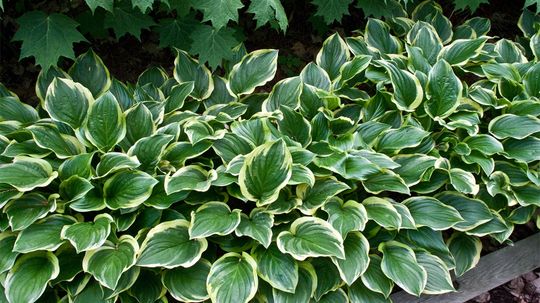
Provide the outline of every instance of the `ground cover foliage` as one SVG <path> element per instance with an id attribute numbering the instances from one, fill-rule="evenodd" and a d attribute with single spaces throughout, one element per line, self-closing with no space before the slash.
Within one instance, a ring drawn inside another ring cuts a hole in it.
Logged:
<path id="1" fill-rule="evenodd" d="M 450 270 L 459 276 L 475 266 L 480 257 L 482 236 L 506 244 L 515 226 L 538 219 L 540 140 L 540 38 L 537 15 L 525 12 L 518 24 L 524 33 L 520 43 L 488 36 L 490 21 L 476 17 L 453 27 L 436 3 L 428 1 L 418 6 L 409 16 L 385 20 L 372 19 L 354 37 L 329 36 L 314 61 L 297 76 L 278 81 L 268 93 L 260 89 L 275 77 L 278 52 L 272 49 L 249 52 L 239 47 L 223 73 L 212 71 L 179 49 L 172 76 L 157 67 L 145 71 L 135 83 L 122 83 L 112 77 L 98 55 L 91 50 L 79 57 L 67 72 L 51 66 L 37 78 L 36 93 L 42 103 L 33 109 L 2 85 L 0 92 L 0 201 L 2 206 L 0 244 L 0 273 L 5 302 L 221 302 L 390 302 L 389 295 L 397 287 L 414 295 L 453 292 Z"/>

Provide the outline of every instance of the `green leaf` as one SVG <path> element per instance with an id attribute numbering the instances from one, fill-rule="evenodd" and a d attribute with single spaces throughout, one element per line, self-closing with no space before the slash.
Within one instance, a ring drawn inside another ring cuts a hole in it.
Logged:
<path id="1" fill-rule="evenodd" d="M 29 126 L 27 129 L 31 132 L 35 142 L 39 147 L 53 151 L 59 159 L 63 159 L 80 154 L 85 153 L 85 148 L 78 139 L 72 136 L 61 134 L 58 128 L 54 123 L 40 123 Z"/>
<path id="2" fill-rule="evenodd" d="M 368 268 L 361 277 L 362 284 L 370 290 L 377 293 L 383 294 L 384 298 L 388 298 L 392 290 L 394 285 L 393 281 L 386 276 L 383 272 L 381 266 L 382 260 L 380 256 L 376 255 L 370 255 L 370 260 Z M 358 279 L 353 287 L 359 283 Z"/>
<path id="3" fill-rule="evenodd" d="M 318 279 L 313 266 L 309 263 L 300 263 L 298 270 L 298 275 L 299 275 L 297 287 L 293 293 L 287 292 L 282 291 L 274 288 L 272 291 L 272 296 L 275 302 L 286 303 L 304 302 L 308 302 L 313 295 L 315 291 L 317 284 Z"/>
<path id="4" fill-rule="evenodd" d="M 435 118 L 444 118 L 452 114 L 459 105 L 463 87 L 459 78 L 454 73 L 451 66 L 444 59 L 440 59 L 429 72 L 426 94 L 429 100 L 429 101 L 425 103 L 426 108 L 426 112 Z"/>
<path id="5" fill-rule="evenodd" d="M 191 214 L 191 223 L 189 227 L 189 231 L 190 239 L 206 238 L 212 235 L 219 235 L 223 236 L 232 233 L 241 222 L 240 210 L 236 209 L 231 211 L 227 204 L 220 202 L 207 202 Z"/>
<path id="6" fill-rule="evenodd" d="M 22 41 L 20 59 L 32 56 L 36 59 L 36 65 L 40 65 L 42 69 L 47 70 L 52 66 L 56 65 L 60 57 L 65 57 L 70 59 L 74 59 L 73 44 L 78 42 L 87 41 L 82 34 L 77 30 L 78 23 L 74 21 L 70 18 L 62 14 L 55 13 L 48 15 L 41 11 L 31 11 L 26 13 L 17 19 L 20 27 L 15 34 L 13 40 L 18 41 Z"/>
<path id="7" fill-rule="evenodd" d="M 238 22 L 238 10 L 244 7 L 244 6 L 240 0 L 201 0 L 196 3 L 196 8 L 203 11 L 204 15 L 203 22 L 211 21 L 214 28 L 218 30 L 223 27 L 227 25 L 228 21 L 231 20 Z"/>
<path id="8" fill-rule="evenodd" d="M 136 156 L 130 156 L 123 153 L 115 152 L 110 152 L 102 155 L 99 162 L 96 167 L 96 173 L 98 177 L 104 177 L 108 175 L 121 170 L 130 169 L 134 169 L 139 167 L 140 163 Z"/>
<path id="9" fill-rule="evenodd" d="M 336 33 L 335 33 L 324 41 L 323 45 L 316 58 L 317 65 L 324 69 L 329 75 L 331 80 L 336 79 L 340 74 L 340 70 L 344 64 L 348 61 L 350 57 L 348 47 L 344 40 Z M 325 2 L 329 4 L 332 2 L 332 0 L 328 1 Z M 350 2 L 350 0 L 345 0 L 346 2 Z"/>
<path id="10" fill-rule="evenodd" d="M 112 28 L 117 39 L 119 39 L 129 33 L 139 40 L 140 40 L 141 30 L 149 28 L 155 24 L 150 15 L 144 14 L 139 9 L 134 9 L 126 3 L 123 5 L 116 5 L 111 13 L 107 13 L 104 19 L 104 28 Z"/>
<path id="11" fill-rule="evenodd" d="M 345 303 L 349 302 L 349 299 L 347 295 L 344 290 L 340 289 L 333 291 L 326 294 L 322 296 L 320 300 L 317 302 L 322 303 Z"/>
<path id="12" fill-rule="evenodd" d="M 99 97 L 109 89 L 111 85 L 111 78 L 108 70 L 100 57 L 96 55 L 94 51 L 91 48 L 89 51 L 79 56 L 69 70 L 69 74 L 74 81 L 79 83 L 88 88 L 95 98 Z"/>
<path id="13" fill-rule="evenodd" d="M 263 246 L 257 246 L 252 253 L 257 262 L 257 269 L 259 277 L 270 284 L 274 288 L 283 291 L 283 292 L 294 293 L 299 280 L 298 263 L 294 258 L 287 254 L 282 253 L 274 243 L 265 249 Z"/>
<path id="14" fill-rule="evenodd" d="M 176 59 L 174 63 L 175 65 L 173 74 L 178 83 L 188 82 L 192 81 L 194 84 L 194 89 L 190 96 L 198 100 L 203 100 L 209 97 L 214 89 L 214 83 L 210 72 L 207 67 L 201 64 L 190 56 L 184 51 L 178 50 Z"/>
<path id="15" fill-rule="evenodd" d="M 401 243 L 394 241 L 388 241 L 380 244 L 378 249 L 383 253 L 381 268 L 385 275 L 391 279 L 404 290 L 409 293 L 414 295 L 419 296 L 426 286 L 427 280 L 427 273 L 425 269 L 419 265 L 412 249 Z"/>
<path id="16" fill-rule="evenodd" d="M 488 206 L 482 201 L 478 199 L 469 198 L 458 193 L 452 192 L 444 192 L 436 196 L 436 198 L 445 204 L 452 207 L 458 211 L 463 219 L 463 221 L 457 223 L 451 228 L 462 231 L 467 231 L 491 220 L 493 216 L 490 211 Z"/>
<path id="17" fill-rule="evenodd" d="M 490 121 L 489 126 L 489 132 L 499 139 L 511 138 L 518 139 L 523 139 L 534 133 L 540 132 L 540 119 L 530 115 L 524 116 L 519 116 L 512 114 L 504 114 Z"/>
<path id="18" fill-rule="evenodd" d="M 142 13 L 146 13 L 149 8 L 152 8 L 152 6 L 154 2 L 154 0 L 131 0 L 132 6 L 133 8 L 138 7 Z"/>
<path id="19" fill-rule="evenodd" d="M 279 234 L 277 238 L 277 244 L 279 248 L 283 253 L 287 253 L 291 255 L 296 259 L 302 261 L 309 257 L 318 257 L 333 256 L 343 260 L 345 256 L 342 238 L 338 231 L 333 228 L 329 223 L 319 218 L 313 217 L 303 217 L 294 221 L 291 226 L 289 231 L 284 231 Z"/>
<path id="20" fill-rule="evenodd" d="M 196 27 L 200 24 L 198 20 L 193 19 L 191 15 L 189 15 L 174 19 L 170 18 L 160 18 L 158 27 L 154 30 L 159 34 L 159 48 L 173 47 L 185 50 L 189 50 L 190 46 L 192 45 L 193 41 L 190 37 Z"/>
<path id="21" fill-rule="evenodd" d="M 150 136 L 139 139 L 128 151 L 128 156 L 136 156 L 138 160 L 141 164 L 139 169 L 147 172 L 152 173 L 156 170 L 156 167 L 160 160 L 161 155 L 169 143 L 173 140 L 173 136 L 165 134 L 156 133 Z"/>
<path id="22" fill-rule="evenodd" d="M 406 182 L 407 186 L 412 186 L 419 183 L 424 175 L 426 175 L 429 170 L 434 167 L 437 158 L 421 154 L 417 154 L 405 155 L 406 154 L 393 157 L 393 160 L 401 166 L 393 170 Z"/>
<path id="23" fill-rule="evenodd" d="M 85 0 L 86 3 L 92 12 L 94 14 L 97 7 L 101 7 L 110 12 L 113 10 L 113 6 L 114 0 Z"/>
<path id="24" fill-rule="evenodd" d="M 14 245 L 14 251 L 25 253 L 41 250 L 55 251 L 63 242 L 60 236 L 62 228 L 66 225 L 70 225 L 76 223 L 76 220 L 72 217 L 55 214 L 40 220 L 20 232 Z"/>
<path id="25" fill-rule="evenodd" d="M 132 237 L 128 235 L 123 235 L 116 244 L 108 243 L 94 250 L 87 251 L 83 260 L 83 270 L 91 275 L 104 286 L 111 289 L 115 289 L 121 277 L 121 275 L 134 265 L 136 260 L 136 254 L 139 249 L 139 246 L 136 240 Z"/>
<path id="26" fill-rule="evenodd" d="M 264 211 L 260 209 L 255 209 L 251 212 L 249 217 L 245 214 L 241 213 L 241 220 L 235 231 L 236 235 L 239 237 L 243 236 L 247 236 L 258 241 L 260 243 L 266 248 L 268 248 L 271 242 L 272 238 L 272 228 L 274 224 L 274 217 L 271 213 Z"/>
<path id="27" fill-rule="evenodd" d="M 5 205 L 3 209 L 4 213 L 7 215 L 12 231 L 17 231 L 25 229 L 36 221 L 36 220 L 44 218 L 48 213 L 56 210 L 56 196 L 53 196 L 49 199 L 38 193 L 32 192 L 12 200 Z"/>
<path id="28" fill-rule="evenodd" d="M 468 10 L 473 13 L 477 10 L 481 3 L 482 4 L 488 4 L 490 0 L 453 0 L 455 8 L 456 11 L 470 9 Z"/>
<path id="29" fill-rule="evenodd" d="M 301 144 L 305 147 L 311 142 L 311 124 L 299 113 L 290 108 L 285 105 L 279 106 L 279 110 L 283 113 L 283 119 L 278 122 L 279 129 L 283 134 L 287 136 L 291 139 Z"/>
<path id="30" fill-rule="evenodd" d="M 155 132 L 156 128 L 153 121 L 152 114 L 148 108 L 142 103 L 138 103 L 138 104 L 131 108 L 125 112 L 126 120 L 126 136 L 124 142 L 128 147 L 133 145 L 140 139 L 151 136 Z"/>
<path id="31" fill-rule="evenodd" d="M 79 222 L 69 226 L 64 226 L 61 231 L 61 238 L 64 239 L 69 240 L 71 244 L 75 247 L 77 253 L 98 248 L 104 244 L 111 231 L 111 224 L 115 220 L 108 214 L 99 214 L 94 219 L 94 223 L 86 222 Z"/>
<path id="32" fill-rule="evenodd" d="M 322 16 L 327 24 L 330 24 L 335 21 L 341 22 L 343 15 L 349 15 L 349 6 L 352 2 L 352 0 L 330 0 L 326 1 L 322 0 L 312 0 L 312 2 L 317 8 L 315 15 L 318 16 Z"/>
<path id="33" fill-rule="evenodd" d="M 89 107 L 93 104 L 94 99 L 90 91 L 80 84 L 68 79 L 55 78 L 48 88 L 46 97 L 45 98 L 44 107 L 52 119 L 69 124 L 74 129 L 76 129 L 83 125 L 86 118 Z"/>
<path id="34" fill-rule="evenodd" d="M 187 190 L 203 192 L 208 191 L 211 185 L 212 181 L 217 180 L 217 175 L 215 171 L 211 170 L 207 171 L 197 165 L 190 165 L 183 167 L 177 171 L 171 176 L 166 176 L 165 181 L 165 189 L 168 195 L 169 194 Z"/>
<path id="35" fill-rule="evenodd" d="M 423 139 L 429 135 L 429 133 L 418 127 L 408 125 L 397 129 L 390 129 L 381 134 L 376 146 L 378 151 L 398 151 L 405 148 L 415 147 L 421 144 Z"/>
<path id="36" fill-rule="evenodd" d="M 138 253 L 137 265 L 143 267 L 163 267 L 168 269 L 181 266 L 187 268 L 191 267 L 199 261 L 203 252 L 205 251 L 208 245 L 206 239 L 191 239 L 188 232 L 189 222 L 181 219 L 161 223 L 151 229 L 142 244 Z"/>
<path id="37" fill-rule="evenodd" d="M 173 298 L 179 301 L 190 302 L 200 302 L 208 299 L 209 297 L 206 287 L 206 282 L 211 266 L 210 262 L 202 258 L 200 261 L 188 268 L 183 268 L 181 267 L 164 271 L 162 278 L 162 282 L 165 287 Z"/>
<path id="38" fill-rule="evenodd" d="M 202 24 L 194 29 L 191 35 L 193 42 L 190 49 L 191 53 L 198 55 L 200 64 L 208 63 L 213 70 L 216 70 L 218 66 L 221 66 L 223 61 L 231 60 L 234 55 L 232 49 L 240 43 L 235 36 L 235 33 L 233 29 L 226 27 L 217 29 L 217 28 Z M 214 2 L 213 0 L 205 0 L 209 2 Z M 228 2 L 219 0 L 215 2 Z"/>
<path id="39" fill-rule="evenodd" d="M 513 187 L 514 194 L 520 205 L 526 206 L 529 205 L 533 205 L 540 206 L 540 190 L 538 186 L 534 184 L 526 184 L 528 185 L 517 187 Z"/>
<path id="40" fill-rule="evenodd" d="M 381 20 L 369 18 L 365 28 L 364 37 L 365 41 L 372 51 L 379 52 L 383 54 L 396 54 L 401 52 L 402 47 L 399 39 L 391 35 L 390 34 L 389 26 Z"/>
<path id="41" fill-rule="evenodd" d="M 236 96 L 247 94 L 251 94 L 256 88 L 265 84 L 269 81 L 274 78 L 277 68 L 278 50 L 265 49 L 267 50 L 258 50 L 248 54 L 238 63 L 234 65 L 229 75 L 229 87 Z"/>
<path id="42" fill-rule="evenodd" d="M 334 198 L 325 203 L 322 208 L 328 215 L 327 221 L 337 230 L 338 230 L 344 239 L 348 233 L 354 231 L 363 231 L 366 223 L 368 219 L 367 212 L 364 205 L 352 200 L 343 203 L 342 199 Z"/>
<path id="43" fill-rule="evenodd" d="M 22 103 L 17 97 L 11 96 L 0 97 L 0 120 L 5 121 L 17 121 L 26 124 L 36 122 L 39 118 L 37 111 L 29 105 Z"/>
<path id="44" fill-rule="evenodd" d="M 455 272 L 458 277 L 462 275 L 471 268 L 475 267 L 478 262 L 480 258 L 480 254 L 482 249 L 482 244 L 480 240 L 476 237 L 457 232 L 452 235 L 449 240 L 447 244 L 452 255 L 456 261 L 456 265 Z"/>
<path id="45" fill-rule="evenodd" d="M 516 159 L 516 160 L 528 163 L 540 160 L 540 139 L 533 137 L 528 137 L 522 140 L 511 139 L 511 138 L 504 141 L 503 144 L 505 150 L 505 154 L 511 159 Z"/>
<path id="46" fill-rule="evenodd" d="M 339 272 L 335 265 L 332 263 L 330 258 L 313 258 L 310 262 L 313 266 L 317 275 L 317 283 L 314 296 L 313 296 L 317 301 L 325 294 L 329 292 L 333 291 L 337 289 L 343 284 L 341 280 Z"/>
<path id="47" fill-rule="evenodd" d="M 473 57 L 474 57 L 480 53 L 484 45 L 487 40 L 484 36 L 480 38 L 472 39 L 460 39 L 454 40 L 451 44 L 444 46 L 439 54 L 438 59 L 443 59 L 451 65 L 463 66 Z"/>
<path id="48" fill-rule="evenodd" d="M 111 209 L 116 209 L 137 207 L 150 197 L 153 188 L 158 182 L 155 178 L 141 171 L 123 171 L 115 174 L 106 181 L 103 188 L 103 195 L 106 205 Z"/>
<path id="49" fill-rule="evenodd" d="M 18 190 L 22 192 L 30 191 L 37 187 L 44 187 L 50 184 L 58 175 L 58 173 L 52 169 L 51 165 L 45 160 L 21 156 L 14 158 L 13 163 L 5 164 L 0 164 L 0 183 L 8 184 L 14 187 Z"/>
<path id="50" fill-rule="evenodd" d="M 13 249 L 17 236 L 16 234 L 8 232 L 0 233 L 0 273 L 4 273 L 12 268 L 19 254 L 18 252 L 14 252 Z"/>
<path id="51" fill-rule="evenodd" d="M 451 228 L 456 224 L 464 220 L 456 209 L 443 203 L 436 199 L 431 197 L 423 197 L 420 196 L 407 199 L 402 202 L 409 210 L 415 222 L 417 227 L 427 226 L 435 230 L 443 230 Z"/>
<path id="52" fill-rule="evenodd" d="M 257 23 L 256 29 L 274 20 L 278 22 L 280 28 L 284 33 L 286 30 L 288 25 L 288 21 L 287 16 L 283 7 L 280 0 L 252 0 L 248 9 L 247 12 L 255 14 L 254 19 Z"/>
<path id="53" fill-rule="evenodd" d="M 110 150 L 124 138 L 126 134 L 126 120 L 116 99 L 110 92 L 108 92 L 97 99 L 92 105 L 89 110 L 87 120 L 84 128 L 86 138 L 101 151 L 106 152 Z"/>
<path id="54" fill-rule="evenodd" d="M 211 301 L 217 303 L 226 303 L 230 302 L 247 303 L 255 296 L 258 286 L 258 282 L 256 270 L 257 266 L 256 261 L 248 254 L 242 251 L 242 255 L 235 253 L 228 253 L 219 258 L 216 262 L 213 263 L 207 280 L 207 288 Z"/>
<path id="55" fill-rule="evenodd" d="M 374 221 L 378 224 L 382 226 L 386 229 L 399 229 L 401 225 L 402 221 L 401 216 L 391 202 L 381 198 L 377 197 L 370 197 L 365 199 L 362 203 L 365 208 L 369 219 Z"/>
<path id="56" fill-rule="evenodd" d="M 408 71 L 397 68 L 394 64 L 385 61 L 379 60 L 376 62 L 382 65 L 386 70 L 389 73 L 393 88 L 392 101 L 397 107 L 400 110 L 410 112 L 414 111 L 421 103 L 423 98 L 423 90 L 420 82 L 413 74 Z"/>
<path id="57" fill-rule="evenodd" d="M 171 90 L 170 94 L 165 101 L 166 102 L 165 109 L 165 114 L 173 112 L 183 107 L 186 98 L 193 92 L 194 86 L 194 82 L 185 82 L 174 86 Z"/>
<path id="58" fill-rule="evenodd" d="M 368 240 L 359 232 L 351 232 L 346 237 L 344 241 L 345 257 L 343 260 L 333 257 L 332 256 L 332 261 L 339 270 L 341 279 L 348 285 L 352 285 L 367 269 L 369 264 L 369 250 L 370 248 Z"/>
<path id="59" fill-rule="evenodd" d="M 426 286 L 423 293 L 428 294 L 441 294 L 450 292 L 455 291 L 449 271 L 449 270 L 443 261 L 438 257 L 427 252 L 420 251 L 415 253 L 418 264 L 423 267 L 426 271 L 427 275 L 427 281 Z"/>
<path id="60" fill-rule="evenodd" d="M 268 142 L 256 148 L 249 154 L 246 157 L 239 174 L 238 181 L 243 196 L 252 201 L 256 201 L 258 206 L 262 206 L 273 202 L 278 198 L 279 192 L 288 182 L 292 174 L 292 158 L 290 153 L 283 140 Z"/>
<path id="61" fill-rule="evenodd" d="M 387 303 L 391 302 L 390 299 L 385 298 L 383 294 L 373 291 L 366 287 L 362 281 L 358 280 L 352 285 L 348 289 L 348 296 L 351 302 L 358 303 Z"/>
<path id="62" fill-rule="evenodd" d="M 9 302 L 24 302 L 32 303 L 37 301 L 46 290 L 48 282 L 56 278 L 60 271 L 58 260 L 51 252 L 34 252 L 36 253 L 27 254 L 18 259 L 14 266 L 9 272 L 4 283 L 5 289 L 5 296 Z"/>
<path id="63" fill-rule="evenodd" d="M 503 153 L 504 149 L 503 145 L 496 139 L 488 135 L 482 134 L 470 137 L 467 137 L 463 142 L 467 144 L 468 147 L 474 150 L 477 150 L 486 155 L 492 155 L 498 153 Z"/>
<path id="64" fill-rule="evenodd" d="M 342 182 L 338 181 L 332 177 L 333 178 L 322 179 L 316 180 L 315 184 L 311 187 L 307 184 L 300 184 L 296 189 L 296 193 L 298 197 L 303 201 L 299 208 L 304 214 L 313 214 L 331 198 L 339 193 L 349 189 L 349 186 Z"/>
<path id="65" fill-rule="evenodd" d="M 458 191 L 462 193 L 469 194 L 476 194 L 479 190 L 479 186 L 476 182 L 475 178 L 473 174 L 467 171 L 457 168 L 451 168 L 449 174 L 450 182 L 454 188 Z"/>

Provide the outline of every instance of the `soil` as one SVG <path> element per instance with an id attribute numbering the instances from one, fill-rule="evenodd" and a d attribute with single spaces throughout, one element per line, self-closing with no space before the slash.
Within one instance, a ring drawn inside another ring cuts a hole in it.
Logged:
<path id="1" fill-rule="evenodd" d="M 329 26 L 324 25 L 320 18 L 313 18 L 314 6 L 308 1 L 282 0 L 289 19 L 289 26 L 285 35 L 266 26 L 255 31 L 255 21 L 251 19 L 251 15 L 241 11 L 241 25 L 244 29 L 245 36 L 249 38 L 245 43 L 248 50 L 267 48 L 278 48 L 280 52 L 279 68 L 275 81 L 299 73 L 303 66 L 314 59 L 325 37 L 336 31 L 345 36 L 351 36 L 355 30 L 364 28 L 365 18 L 361 10 L 351 5 L 350 15 L 344 17 L 341 23 Z M 79 43 L 75 45 L 75 53 L 79 54 L 85 51 L 91 46 L 101 57 L 113 76 L 122 81 L 134 82 L 142 71 L 152 66 L 162 66 L 171 73 L 174 57 L 170 50 L 158 48 L 158 37 L 150 31 L 143 31 L 140 41 L 130 35 L 117 40 L 112 38 L 106 39 L 89 39 L 90 43 Z M 39 69 L 33 63 L 33 59 L 23 59 L 19 61 L 20 42 L 11 42 L 16 28 L 16 18 L 20 16 L 10 2 L 4 4 L 5 12 L 0 14 L 0 82 L 13 91 L 27 104 L 37 104 L 34 88 Z M 540 303 L 540 270 L 531 272 L 470 301 L 470 303 Z M 516 25 L 525 0 L 489 0 L 490 4 L 482 4 L 474 15 L 491 19 L 491 36 L 513 39 L 521 33 Z M 442 0 L 440 2 L 453 24 L 459 24 L 472 16 L 466 12 L 452 12 L 452 1 Z M 533 233 L 534 228 L 518 227 L 511 240 L 516 241 Z M 55 1 L 42 1 L 37 5 L 44 5 L 39 8 L 54 11 L 62 0 Z M 485 254 L 501 247 L 488 240 L 484 240 Z M 72 60 L 62 60 L 59 65 L 64 68 L 68 68 Z"/>

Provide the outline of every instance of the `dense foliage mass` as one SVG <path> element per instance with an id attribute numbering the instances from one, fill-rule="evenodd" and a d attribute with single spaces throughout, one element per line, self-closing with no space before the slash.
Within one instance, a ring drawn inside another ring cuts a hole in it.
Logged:
<path id="1" fill-rule="evenodd" d="M 179 49 L 172 78 L 160 67 L 145 71 L 135 84 L 124 84 L 113 78 L 93 50 L 81 55 L 67 72 L 54 67 L 40 73 L 35 90 L 42 103 L 33 109 L 4 87 L 0 91 L 0 229 L 0 269 L 4 299 L 11 303 L 44 302 L 197 302 L 208 300 L 219 303 L 242 302 L 390 302 L 389 296 L 395 285 L 412 294 L 437 294 L 454 291 L 449 272 L 453 269 L 458 276 L 475 266 L 481 250 L 480 236 L 506 243 L 516 224 L 537 220 L 540 203 L 540 36 L 534 14 L 524 15 L 520 21 L 524 44 L 489 37 L 490 21 L 477 17 L 453 28 L 436 3 L 424 2 L 407 18 L 368 21 L 364 32 L 354 37 L 329 36 L 314 61 L 306 66 L 300 75 L 278 81 L 268 93 L 258 92 L 274 78 L 278 53 L 274 50 L 260 50 L 245 54 L 240 48 L 223 75 L 215 74 Z"/>
<path id="2" fill-rule="evenodd" d="M 245 37 L 245 31 L 253 29 L 245 25 L 237 26 L 241 18 L 253 20 L 254 27 L 258 28 L 268 25 L 284 34 L 288 27 L 288 15 L 293 13 L 284 9 L 284 2 L 293 0 L 196 0 L 59 0 L 48 8 L 47 1 L 41 2 L 18 0 L 0 1 L 0 11 L 4 10 L 4 4 L 16 7 L 19 28 L 13 39 L 22 42 L 20 58 L 33 57 L 36 63 L 45 69 L 56 65 L 60 57 L 74 59 L 73 44 L 91 39 L 101 39 L 110 37 L 108 31 L 113 32 L 116 39 L 129 35 L 140 39 L 142 30 L 150 30 L 159 36 L 159 47 L 173 47 L 182 49 L 198 57 L 201 63 L 207 63 L 213 69 L 232 59 L 236 48 Z M 340 23 L 344 15 L 349 15 L 352 6 L 361 9 L 365 17 L 407 17 L 405 8 L 414 8 L 421 0 L 310 0 L 313 11 L 311 15 L 322 20 L 324 24 Z M 488 4 L 489 0 L 451 0 L 455 11 L 474 11 L 482 4 Z M 539 0 L 526 0 L 524 6 L 540 12 Z"/>

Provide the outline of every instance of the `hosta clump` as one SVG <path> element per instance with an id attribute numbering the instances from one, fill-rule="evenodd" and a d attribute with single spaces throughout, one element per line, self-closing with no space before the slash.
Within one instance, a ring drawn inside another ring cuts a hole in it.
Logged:
<path id="1" fill-rule="evenodd" d="M 4 87 L 0 101 L 0 201 L 2 205 L 0 260 L 4 293 L 8 302 L 116 302 L 251 302 L 387 302 L 395 285 L 412 294 L 436 294 L 454 291 L 449 272 L 453 269 L 458 276 L 475 266 L 482 248 L 480 237 L 489 237 L 501 243 L 507 242 L 515 224 L 524 224 L 535 218 L 540 196 L 538 165 L 540 158 L 540 93 L 539 34 L 527 30 L 535 27 L 525 17 L 520 24 L 530 45 L 489 38 L 489 20 L 474 18 L 453 29 L 438 5 L 426 1 L 408 18 L 368 21 L 364 34 L 344 39 L 335 34 L 326 40 L 314 63 L 308 64 L 299 76 L 278 81 L 269 93 L 255 92 L 275 76 L 278 51 L 266 50 L 237 54 L 238 60 L 223 74 L 214 74 L 184 52 L 179 50 L 172 78 L 160 67 L 145 71 L 135 84 L 124 84 L 111 77 L 99 57 L 91 51 L 81 55 L 67 72 L 53 67 L 39 76 L 35 90 L 42 103 L 35 109 L 23 103 Z"/>

